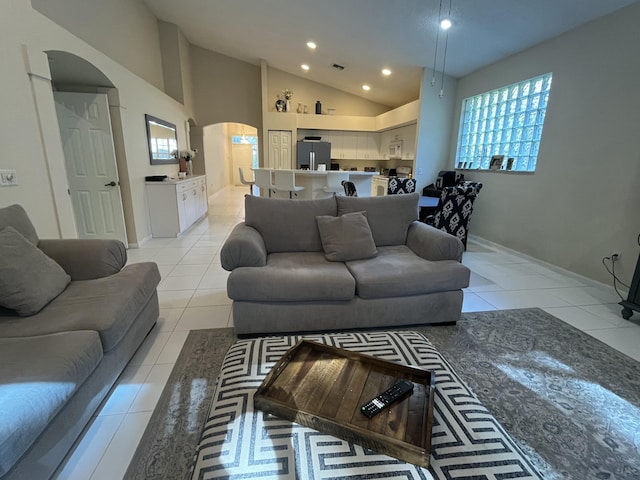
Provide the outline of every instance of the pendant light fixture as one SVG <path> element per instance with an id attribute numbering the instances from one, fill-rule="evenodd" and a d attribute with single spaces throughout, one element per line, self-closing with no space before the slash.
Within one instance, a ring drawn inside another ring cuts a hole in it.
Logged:
<path id="1" fill-rule="evenodd" d="M 444 79 L 445 75 L 449 30 L 452 26 L 451 17 L 451 9 L 453 0 L 449 0 L 448 11 L 447 16 L 443 18 L 443 0 L 440 0 L 439 14 L 438 19 L 438 25 L 436 31 L 435 51 L 432 72 L 431 87 L 435 86 L 436 82 L 436 71 L 438 52 L 440 34 L 440 30 L 445 30 L 445 40 L 441 74 L 441 83 L 439 95 L 439 99 L 444 97 Z"/>

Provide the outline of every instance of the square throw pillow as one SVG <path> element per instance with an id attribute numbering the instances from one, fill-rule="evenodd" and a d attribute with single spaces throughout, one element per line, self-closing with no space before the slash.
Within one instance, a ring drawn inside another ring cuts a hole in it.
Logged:
<path id="1" fill-rule="evenodd" d="M 16 230 L 12 227 L 5 227 L 0 232 L 0 306 L 14 310 L 21 316 L 27 316 L 35 314 L 63 291 L 70 282 L 70 276 L 53 260 L 46 255 Z"/>
<path id="2" fill-rule="evenodd" d="M 378 252 L 367 219 L 366 212 L 358 212 L 348 213 L 338 217 L 328 216 L 317 216 L 316 218 L 325 256 L 330 261 L 348 261 L 366 259 L 376 256 Z"/>

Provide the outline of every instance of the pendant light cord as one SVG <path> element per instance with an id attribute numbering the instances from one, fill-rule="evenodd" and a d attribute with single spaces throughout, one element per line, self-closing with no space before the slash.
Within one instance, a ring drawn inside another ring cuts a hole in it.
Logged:
<path id="1" fill-rule="evenodd" d="M 438 50 L 439 38 L 440 23 L 442 19 L 442 0 L 440 0 L 438 23 L 436 29 L 436 34 L 435 49 L 433 65 L 432 73 L 431 86 L 435 86 L 436 80 L 436 66 Z"/>
<path id="2" fill-rule="evenodd" d="M 449 29 L 446 30 L 444 51 L 443 64 L 441 78 L 441 88 L 439 93 L 439 97 L 442 98 L 444 97 L 444 82 L 445 72 L 447 53 L 448 43 Z M 451 16 L 451 10 L 452 0 L 449 0 L 449 4 L 448 17 L 450 20 Z"/>

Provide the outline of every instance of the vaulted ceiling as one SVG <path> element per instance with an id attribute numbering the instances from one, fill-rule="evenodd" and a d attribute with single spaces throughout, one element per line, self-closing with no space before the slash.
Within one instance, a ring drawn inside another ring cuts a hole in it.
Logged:
<path id="1" fill-rule="evenodd" d="M 433 68 L 441 4 L 443 17 L 449 14 L 454 26 L 449 30 L 445 73 L 454 77 L 460 77 L 637 1 L 630 0 L 234 0 L 144 0 L 157 18 L 177 25 L 192 44 L 249 62 L 257 64 L 263 59 L 272 67 L 319 82 L 394 108 L 418 97 L 422 67 Z M 438 41 L 437 71 L 442 71 L 445 37 L 441 31 Z M 318 45 L 314 52 L 305 45 L 310 39 Z M 384 66 L 393 72 L 389 77 L 380 74 Z M 307 63 L 311 69 L 304 73 L 300 66 Z M 364 83 L 372 87 L 367 93 L 361 89 Z M 344 71 L 333 68 L 334 63 L 344 66 Z"/>

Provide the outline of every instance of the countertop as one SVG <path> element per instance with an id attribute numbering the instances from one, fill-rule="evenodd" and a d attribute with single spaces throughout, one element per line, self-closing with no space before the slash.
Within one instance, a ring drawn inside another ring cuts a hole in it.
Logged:
<path id="1" fill-rule="evenodd" d="M 205 175 L 193 175 L 183 178 L 169 178 L 164 180 L 160 182 L 154 181 L 145 181 L 145 184 L 156 185 L 176 185 L 182 183 L 192 181 L 201 178 L 205 177 Z"/>

